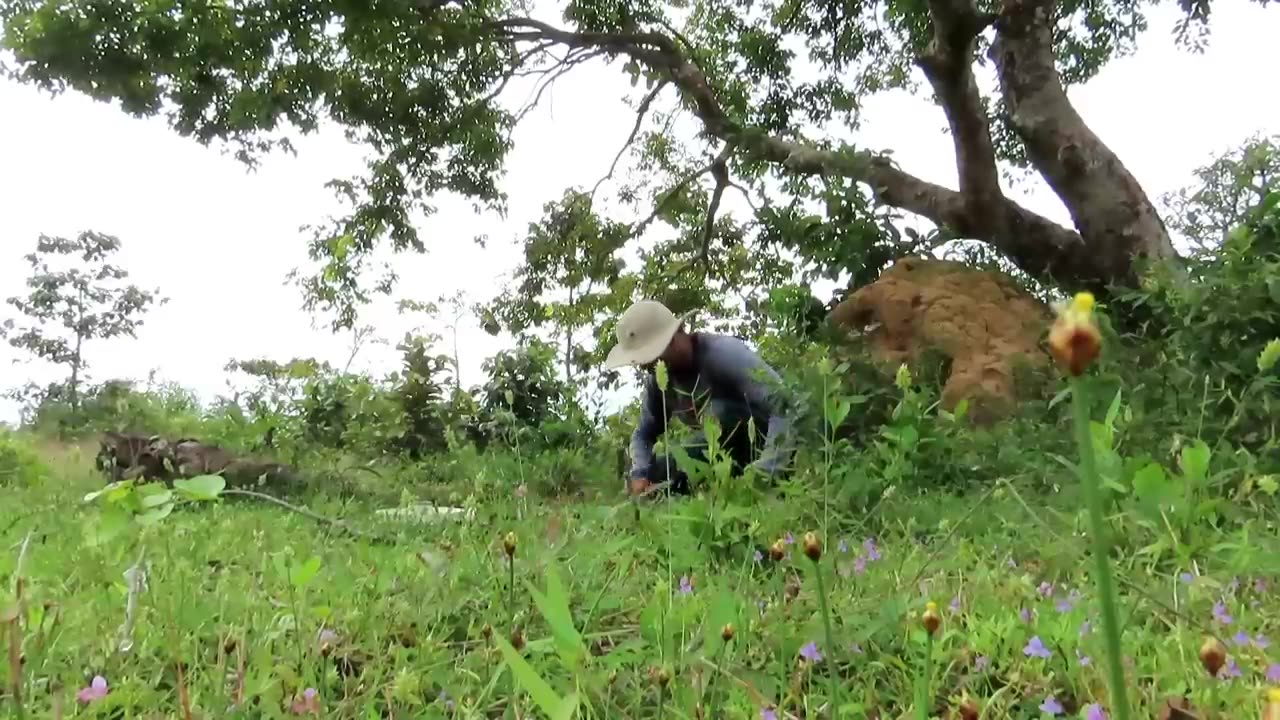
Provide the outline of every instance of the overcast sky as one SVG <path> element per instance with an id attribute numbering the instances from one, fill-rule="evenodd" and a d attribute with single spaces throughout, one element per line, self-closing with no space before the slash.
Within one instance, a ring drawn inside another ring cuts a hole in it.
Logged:
<path id="1" fill-rule="evenodd" d="M 70 236 L 88 228 L 117 235 L 124 244 L 118 260 L 141 286 L 158 286 L 171 301 L 149 315 L 136 340 L 102 341 L 88 347 L 92 378 L 145 377 L 151 369 L 210 398 L 225 389 L 224 365 L 230 358 L 314 356 L 344 365 L 349 343 L 301 311 L 299 290 L 283 283 L 287 271 L 306 262 L 306 236 L 298 228 L 339 210 L 323 183 L 361 171 L 362 148 L 348 144 L 336 128 L 298 141 L 298 156 L 273 155 L 253 174 L 232 158 L 176 135 L 160 119 L 134 120 L 114 107 L 72 93 L 53 98 L 25 86 L 0 80 L 0 298 L 21 293 L 28 268 L 23 259 L 40 233 Z M 1255 132 L 1280 132 L 1280 94 L 1263 90 L 1265 68 L 1273 67 L 1276 38 L 1280 38 L 1280 9 L 1223 3 L 1215 4 L 1211 45 L 1203 56 L 1176 49 L 1171 33 L 1176 11 L 1172 3 L 1153 14 L 1136 56 L 1111 63 L 1094 82 L 1071 92 L 1078 111 L 1154 197 L 1190 182 L 1192 169 Z M 508 220 L 475 215 L 465 201 L 441 201 L 439 212 L 419 227 L 431 254 L 398 257 L 399 296 L 427 300 L 461 288 L 477 299 L 492 297 L 518 258 L 515 240 L 568 185 L 590 186 L 605 173 L 634 119 L 622 98 L 633 91 L 619 68 L 594 65 L 565 76 L 517 132 L 504 186 L 511 198 Z M 954 157 L 942 112 L 924 98 L 896 95 L 874 99 L 857 139 L 862 147 L 891 149 L 903 168 L 928 180 L 956 187 Z M 481 361 L 510 342 L 468 326 L 461 333 L 464 385 L 479 382 Z M 28 362 L 6 344 L 0 346 L 0 388 L 57 378 L 57 371 Z M 1067 212 L 1042 182 L 1010 193 L 1035 210 L 1066 224 Z M 394 343 L 411 324 L 384 303 L 363 317 Z M 390 346 L 365 348 L 353 367 L 381 373 L 395 368 L 396 356 Z M 0 400 L 0 421 L 16 419 L 16 407 Z M 470 241 L 482 232 L 492 240 L 484 250 Z"/>

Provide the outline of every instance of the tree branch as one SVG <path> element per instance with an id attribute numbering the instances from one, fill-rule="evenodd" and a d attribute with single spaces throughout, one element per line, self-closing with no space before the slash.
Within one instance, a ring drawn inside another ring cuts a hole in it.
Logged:
<path id="1" fill-rule="evenodd" d="M 593 188 L 589 198 L 593 201 L 596 193 L 601 185 L 612 177 L 622 156 L 635 140 L 650 109 L 653 102 L 661 91 L 669 84 L 669 80 L 664 78 L 658 82 L 652 90 L 645 95 L 638 107 L 636 119 L 630 134 L 616 155 L 607 174 L 598 181 Z"/>
<path id="2" fill-rule="evenodd" d="M 1000 188 L 997 164 L 987 116 L 972 68 L 975 40 L 981 32 L 995 22 L 995 15 L 979 14 L 972 0 L 927 0 L 935 34 L 927 49 L 916 60 L 932 86 L 936 99 L 947 117 L 955 149 L 960 191 L 964 198 L 968 212 L 975 225 L 985 222 L 1000 223 L 1000 202 L 1004 197 Z"/>
<path id="3" fill-rule="evenodd" d="M 887 156 L 863 150 L 825 150 L 740 125 L 729 117 L 703 72 L 682 54 L 671 38 L 656 32 L 615 33 L 566 31 L 531 18 L 515 17 L 491 22 L 495 31 L 512 42 L 536 42 L 549 40 L 577 48 L 598 48 L 611 55 L 624 55 L 671 79 L 702 124 L 705 133 L 723 141 L 749 157 L 778 165 L 798 175 L 840 175 L 869 186 L 880 202 L 914 213 L 958 234 L 988 242 L 1010 257 L 1020 267 L 1033 276 L 1091 285 L 1096 278 L 1094 259 L 1081 256 L 1081 236 L 1005 198 L 999 199 L 1000 228 L 991 228 L 991 223 L 971 213 L 962 193 L 923 180 L 896 167 Z M 710 170 L 710 166 L 682 180 L 672 192 L 684 187 L 696 177 Z M 637 227 L 643 229 L 656 215 L 657 211 Z"/>
<path id="4" fill-rule="evenodd" d="M 725 191 L 730 184 L 727 162 L 733 151 L 733 145 L 726 143 L 720 152 L 712 162 L 709 169 L 715 181 L 715 185 L 710 198 L 704 223 L 699 260 L 703 270 L 704 278 L 710 273 L 710 246 L 713 234 L 715 219 Z"/>

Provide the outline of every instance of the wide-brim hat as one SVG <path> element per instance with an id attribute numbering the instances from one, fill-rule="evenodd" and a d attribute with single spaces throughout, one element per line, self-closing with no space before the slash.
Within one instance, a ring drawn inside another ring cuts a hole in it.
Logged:
<path id="1" fill-rule="evenodd" d="M 691 313 L 679 317 L 659 301 L 643 300 L 632 305 L 619 318 L 616 331 L 617 343 L 608 354 L 605 363 L 606 369 L 615 369 L 626 365 L 641 366 L 655 362 L 664 353 L 675 334 L 686 321 Z"/>

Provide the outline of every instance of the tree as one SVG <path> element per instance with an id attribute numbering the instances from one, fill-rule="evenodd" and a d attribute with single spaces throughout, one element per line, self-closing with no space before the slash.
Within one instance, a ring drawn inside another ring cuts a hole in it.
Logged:
<path id="1" fill-rule="evenodd" d="M 584 328 L 594 327 L 602 314 L 610 311 L 619 312 L 629 303 L 635 279 L 623 282 L 624 260 L 617 254 L 630 238 L 629 228 L 622 224 L 603 221 L 592 212 L 590 195 L 569 189 L 560 201 L 547 203 L 544 207 L 544 219 L 531 224 L 523 245 L 524 257 L 508 291 L 493 301 L 490 312 L 511 333 L 518 336 L 532 329 L 549 327 L 560 348 L 560 359 L 565 379 L 572 383 L 578 371 L 588 371 L 598 360 L 579 332 Z"/>
<path id="2" fill-rule="evenodd" d="M 715 216 L 727 190 L 785 205 L 849 204 L 855 196 L 927 219 L 951 236 L 987 242 L 1032 277 L 1106 294 L 1111 285 L 1135 286 L 1142 261 L 1177 258 L 1167 228 L 1140 184 L 1072 106 L 1065 90 L 1094 76 L 1110 59 L 1132 51 L 1148 5 L 1130 0 L 943 0 L 870 2 L 819 0 L 660 3 L 655 0 L 568 0 L 560 25 L 524 15 L 525 4 L 495 0 L 399 0 L 374 4 L 284 0 L 243 0 L 233 3 L 116 3 L 85 0 L 0 0 L 5 45 L 17 58 L 10 75 L 56 92 L 71 87 L 139 116 L 165 115 L 175 131 L 203 142 L 225 141 L 250 165 L 271 148 L 291 149 L 284 125 L 307 133 L 328 118 L 374 149 L 365 176 L 330 183 L 351 212 L 315 230 L 311 255 L 327 260 L 305 287 L 320 304 L 340 309 L 338 324 L 352 321 L 351 306 L 365 298 L 355 275 L 384 237 L 398 250 L 425 248 L 409 218 L 414 211 L 430 211 L 432 194 L 447 190 L 502 212 L 506 202 L 498 184 L 512 129 L 527 109 L 509 110 L 499 100 L 515 79 L 539 78 L 534 104 L 554 79 L 591 60 L 619 61 L 639 89 L 636 121 L 626 140 L 655 192 L 622 187 L 623 200 L 656 201 L 656 213 L 709 246 L 745 242 L 741 234 Z M 951 130 L 959 179 L 956 190 L 930 183 L 897 166 L 887 150 L 855 147 L 818 126 L 856 131 L 862 98 L 878 91 L 914 87 L 912 67 L 920 68 Z M 1073 217 L 1068 229 L 1008 199 L 998 183 L 1002 160 L 1033 170 L 1047 181 Z M 1178 0 L 1185 14 L 1177 38 L 1194 46 L 1204 37 L 1211 8 L 1210 0 Z M 974 67 L 984 57 L 991 61 L 997 96 L 983 96 Z M 685 115 L 696 120 L 701 132 L 683 144 L 668 129 Z M 663 208 L 703 198 L 697 218 Z M 788 231 L 782 241 L 800 244 L 807 235 Z"/>
<path id="3" fill-rule="evenodd" d="M 21 326 L 11 319 L 5 322 L 9 343 L 51 363 L 67 367 L 66 397 L 74 413 L 80 409 L 80 388 L 88 364 L 84 353 L 86 342 L 120 336 L 133 337 L 145 314 L 158 297 L 158 291 L 146 291 L 125 282 L 128 272 L 110 263 L 108 258 L 122 247 L 117 237 L 86 230 L 73 239 L 40 235 L 34 252 L 24 257 L 31 266 L 27 295 L 10 297 L 7 301 L 30 321 Z"/>
<path id="4" fill-rule="evenodd" d="M 1195 171 L 1197 183 L 1165 195 L 1161 200 L 1167 209 L 1168 223 L 1175 233 L 1189 241 L 1202 253 L 1219 247 L 1230 231 L 1246 222 L 1252 209 L 1261 204 L 1270 192 L 1280 189 L 1280 135 L 1268 137 L 1252 136 L 1238 147 L 1223 153 Z"/>

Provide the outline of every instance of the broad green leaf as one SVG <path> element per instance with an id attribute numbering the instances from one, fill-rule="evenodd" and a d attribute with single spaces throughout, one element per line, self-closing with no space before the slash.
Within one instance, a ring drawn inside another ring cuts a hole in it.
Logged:
<path id="1" fill-rule="evenodd" d="M 173 502 L 167 502 L 146 512 L 140 514 L 135 517 L 136 522 L 144 527 L 154 525 L 171 513 L 174 507 Z"/>
<path id="2" fill-rule="evenodd" d="M 202 475 L 188 479 L 181 479 L 174 481 L 174 489 L 180 494 L 188 499 L 200 501 L 214 500 L 218 498 L 225 487 L 226 483 L 225 478 L 219 475 Z"/>
<path id="3" fill-rule="evenodd" d="M 1197 439 L 1194 443 L 1183 447 L 1180 456 L 1180 466 L 1186 480 L 1198 486 L 1204 483 L 1207 478 L 1211 452 L 1207 444 L 1202 440 Z"/>
<path id="4" fill-rule="evenodd" d="M 112 505 L 105 506 L 95 519 L 89 523 L 86 533 L 86 543 L 90 546 L 99 546 L 107 544 L 128 530 L 132 521 L 130 513 L 122 508 Z"/>
<path id="5" fill-rule="evenodd" d="M 546 567 L 547 590 L 545 595 L 539 592 L 530 583 L 526 582 L 535 603 L 551 630 L 563 659 L 570 665 L 574 664 L 585 652 L 582 639 L 573 624 L 568 593 L 561 582 L 557 566 L 552 560 Z"/>
<path id="6" fill-rule="evenodd" d="M 500 634 L 495 633 L 493 637 L 501 652 L 517 681 L 546 715 L 553 718 L 573 716 L 571 711 L 567 716 L 562 714 L 563 699 L 554 690 Z"/>
<path id="7" fill-rule="evenodd" d="M 314 578 L 318 572 L 321 566 L 321 557 L 314 556 L 303 563 L 291 565 L 289 572 L 289 581 L 292 586 L 300 589 L 306 587 Z"/>
<path id="8" fill-rule="evenodd" d="M 172 502 L 173 498 L 173 493 L 166 489 L 143 496 L 141 500 L 141 506 L 144 508 L 154 508 Z"/>

